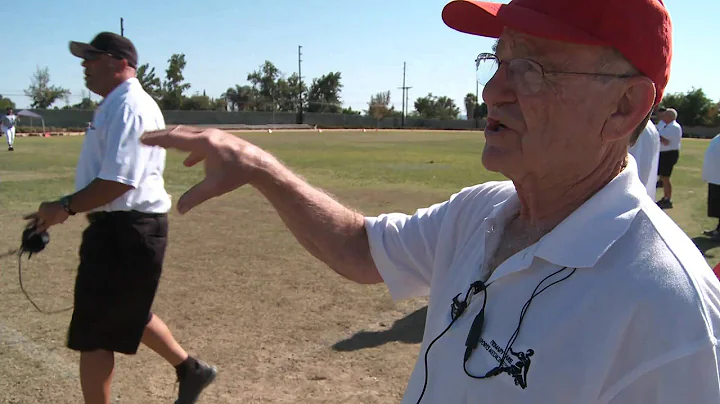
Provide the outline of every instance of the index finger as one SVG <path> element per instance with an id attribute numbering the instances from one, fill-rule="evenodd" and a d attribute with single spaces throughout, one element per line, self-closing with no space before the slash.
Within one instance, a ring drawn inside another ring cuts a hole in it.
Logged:
<path id="1" fill-rule="evenodd" d="M 203 129 L 184 125 L 177 125 L 158 130 L 145 132 L 140 138 L 141 143 L 150 146 L 157 146 L 165 148 L 172 148 L 185 151 L 193 151 L 201 145 L 199 136 L 203 131 Z"/>
<path id="2" fill-rule="evenodd" d="M 28 214 L 27 214 L 23 216 L 23 219 L 26 220 L 37 220 L 38 216 L 36 212 Z"/>

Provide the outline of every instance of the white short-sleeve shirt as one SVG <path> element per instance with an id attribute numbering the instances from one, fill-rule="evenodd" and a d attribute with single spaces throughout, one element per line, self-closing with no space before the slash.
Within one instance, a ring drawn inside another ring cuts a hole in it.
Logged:
<path id="1" fill-rule="evenodd" d="M 14 128 L 17 122 L 17 117 L 14 113 L 10 115 L 4 115 L 0 120 L 0 127 L 5 130 Z"/>
<path id="2" fill-rule="evenodd" d="M 629 148 L 629 154 L 635 159 L 638 169 L 638 174 L 641 181 L 645 186 L 649 196 L 654 199 L 656 192 L 656 187 L 658 166 L 659 160 L 660 142 L 659 133 L 655 125 L 650 121 L 648 121 L 645 128 L 638 138 L 637 142 L 633 146 Z"/>
<path id="3" fill-rule="evenodd" d="M 98 178 L 130 185 L 132 189 L 108 204 L 92 211 L 125 211 L 134 210 L 146 213 L 167 213 L 171 207 L 170 197 L 165 189 L 163 176 L 166 157 L 166 149 L 143 145 L 140 141 L 140 137 L 144 132 L 165 128 L 164 118 L 158 105 L 144 90 L 136 77 L 127 80 L 112 90 L 96 109 L 91 125 L 87 130 L 77 166 L 75 184 L 77 190 L 83 189 L 94 180 Z"/>
<path id="4" fill-rule="evenodd" d="M 710 141 L 705 153 L 704 158 L 702 175 L 702 179 L 706 182 L 718 185 L 720 185 L 720 134 L 717 135 Z"/>
<path id="5" fill-rule="evenodd" d="M 661 143 L 660 147 L 660 151 L 668 151 L 679 150 L 681 149 L 682 131 L 681 127 L 677 121 L 673 121 L 666 124 L 663 120 L 658 126 L 659 135 L 668 140 L 669 144 L 665 145 Z"/>
<path id="6" fill-rule="evenodd" d="M 421 403 L 475 403 L 532 404 L 589 403 L 632 404 L 720 403 L 718 336 L 720 332 L 720 283 L 692 241 L 651 199 L 639 179 L 633 158 L 626 169 L 537 243 L 515 254 L 490 273 L 487 263 L 497 245 L 506 221 L 519 210 L 519 201 L 512 182 L 490 182 L 464 189 L 446 201 L 408 215 L 397 213 L 365 218 L 373 258 L 394 300 L 429 295 L 427 319 L 419 356 L 401 403 L 416 403 L 422 393 L 427 369 L 427 386 Z M 518 324 L 523 307 L 544 278 L 562 269 L 538 288 L 543 287 L 569 274 L 577 268 L 568 278 L 552 286 L 533 299 L 525 315 L 519 333 L 509 352 L 502 374 L 479 381 L 466 375 L 462 364 L 467 335 L 483 303 L 485 291 L 475 295 L 464 314 L 451 326 L 451 301 L 457 294 L 465 295 L 471 283 L 481 280 L 488 285 L 483 329 L 477 346 L 467 363 L 468 373 L 481 376 L 497 366 Z"/>

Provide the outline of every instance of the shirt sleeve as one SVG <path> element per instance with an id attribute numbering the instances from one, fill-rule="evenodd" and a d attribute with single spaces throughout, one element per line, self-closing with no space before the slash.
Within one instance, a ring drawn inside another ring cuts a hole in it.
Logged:
<path id="1" fill-rule="evenodd" d="M 138 186 L 145 169 L 152 147 L 147 146 L 140 143 L 140 137 L 144 131 L 142 117 L 136 113 L 127 105 L 123 105 L 116 113 L 108 118 L 106 149 L 101 169 L 98 178 L 121 183 L 134 187 Z"/>
<path id="2" fill-rule="evenodd" d="M 425 295 L 429 293 L 434 263 L 434 258 L 441 227 L 451 201 L 447 201 L 425 208 L 419 209 L 412 215 L 399 213 L 383 214 L 377 217 L 366 217 L 365 221 L 372 257 L 393 299 L 398 300 Z"/>
<path id="3" fill-rule="evenodd" d="M 659 366 L 649 369 L 629 382 L 623 383 L 623 387 L 608 400 L 601 400 L 601 402 L 611 404 L 639 404 L 714 403 L 720 403 L 720 373 L 718 369 L 718 346 L 705 343 L 702 348 Z"/>
<path id="4" fill-rule="evenodd" d="M 645 138 L 646 134 L 642 133 L 636 143 L 629 150 L 629 154 L 632 155 L 636 162 L 638 175 L 643 184 L 647 184 L 650 174 L 652 160 L 647 158 L 649 157 L 649 146 Z"/>

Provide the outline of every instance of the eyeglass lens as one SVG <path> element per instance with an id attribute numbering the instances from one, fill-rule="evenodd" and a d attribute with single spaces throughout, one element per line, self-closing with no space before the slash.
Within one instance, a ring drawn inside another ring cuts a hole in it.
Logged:
<path id="1" fill-rule="evenodd" d="M 515 87 L 515 91 L 525 94 L 530 94 L 538 92 L 541 88 L 543 83 L 543 77 L 542 68 L 534 62 L 524 59 L 512 59 L 508 64 L 508 78 Z M 494 55 L 488 54 L 481 54 L 476 60 L 476 71 L 478 83 L 484 86 L 491 80 L 498 70 L 500 65 L 498 59 Z"/>

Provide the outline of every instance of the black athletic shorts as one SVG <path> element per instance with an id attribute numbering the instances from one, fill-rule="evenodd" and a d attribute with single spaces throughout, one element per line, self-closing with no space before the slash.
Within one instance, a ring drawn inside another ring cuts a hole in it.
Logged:
<path id="1" fill-rule="evenodd" d="M 679 150 L 671 150 L 669 151 L 664 151 L 659 153 L 658 172 L 658 176 L 670 177 L 673 170 L 674 165 L 678 162 L 679 156 Z"/>
<path id="2" fill-rule="evenodd" d="M 83 233 L 79 252 L 80 258 L 74 293 L 74 310 L 68 331 L 67 348 L 78 351 L 90 351 L 99 349 L 132 355 L 137 352 L 145 327 L 152 317 L 151 308 L 161 275 L 168 234 L 168 220 L 166 214 L 146 214 L 132 211 L 128 212 L 101 212 L 88 214 L 89 225 Z"/>
<path id="3" fill-rule="evenodd" d="M 708 190 L 708 194 L 707 207 L 708 217 L 716 218 L 720 219 L 720 185 L 716 184 L 709 183 Z"/>

